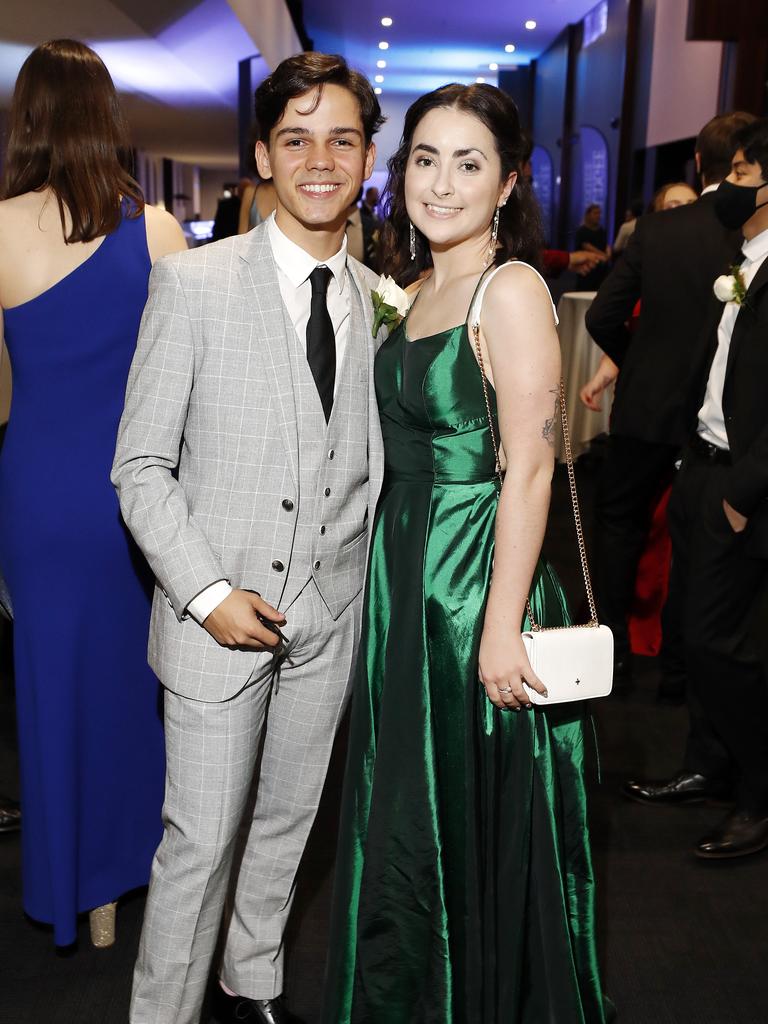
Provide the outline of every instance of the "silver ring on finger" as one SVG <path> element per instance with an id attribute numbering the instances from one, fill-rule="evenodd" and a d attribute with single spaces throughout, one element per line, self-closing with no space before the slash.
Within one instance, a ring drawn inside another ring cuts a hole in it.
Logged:
<path id="1" fill-rule="evenodd" d="M 501 688 L 499 687 L 497 688 L 500 693 L 511 693 L 512 691 L 512 687 L 505 688 Z"/>

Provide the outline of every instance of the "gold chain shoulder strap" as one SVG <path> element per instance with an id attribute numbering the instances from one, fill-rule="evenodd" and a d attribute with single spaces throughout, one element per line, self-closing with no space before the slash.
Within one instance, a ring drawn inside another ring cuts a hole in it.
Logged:
<path id="1" fill-rule="evenodd" d="M 571 499 L 580 557 L 582 571 L 590 614 L 590 620 L 586 625 L 590 627 L 597 626 L 598 621 L 586 551 L 576 485 L 566 408 L 564 382 L 561 376 L 559 384 L 559 404 Z M 473 339 L 480 370 L 489 428 L 495 456 L 496 471 L 499 481 L 503 484 L 498 445 L 494 428 L 489 396 L 487 379 L 480 341 L 480 330 L 479 321 L 472 324 Z M 531 627 L 535 632 L 544 628 L 535 621 L 530 602 L 526 599 L 526 607 Z"/>

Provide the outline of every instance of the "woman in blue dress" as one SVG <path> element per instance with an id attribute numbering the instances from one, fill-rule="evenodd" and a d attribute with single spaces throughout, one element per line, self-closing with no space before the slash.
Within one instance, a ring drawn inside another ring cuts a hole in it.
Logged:
<path id="1" fill-rule="evenodd" d="M 122 523 L 109 475 L 127 376 L 154 258 L 184 247 L 183 233 L 172 216 L 145 206 L 140 189 L 121 164 L 128 140 L 113 83 L 99 56 L 78 41 L 58 40 L 37 47 L 22 66 L 14 92 L 0 214 L 0 307 L 13 384 L 11 415 L 0 460 L 0 567 L 14 613 L 14 650 L 21 774 L 24 909 L 32 919 L 52 924 L 57 946 L 75 942 L 78 912 L 90 911 L 93 942 L 108 946 L 114 935 L 114 903 L 121 894 L 148 882 L 152 855 L 161 835 L 164 762 L 158 683 L 145 663 L 152 580 Z"/>

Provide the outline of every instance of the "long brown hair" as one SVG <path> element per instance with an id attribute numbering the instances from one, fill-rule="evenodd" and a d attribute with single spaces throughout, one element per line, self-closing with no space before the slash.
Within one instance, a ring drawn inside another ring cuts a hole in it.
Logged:
<path id="1" fill-rule="evenodd" d="M 98 55 L 82 42 L 60 38 L 38 46 L 24 62 L 16 82 L 10 112 L 9 136 L 2 194 L 5 199 L 49 187 L 56 196 L 66 242 L 89 242 L 116 229 L 121 219 L 121 196 L 128 200 L 130 216 L 139 216 L 145 204 L 140 187 L 126 169 L 129 155 L 128 130 L 111 77 Z M 71 229 L 67 235 L 65 210 L 71 216 Z"/>
<path id="2" fill-rule="evenodd" d="M 528 142 L 521 128 L 517 108 L 513 100 L 498 88 L 485 84 L 462 85 L 449 84 L 420 97 L 410 107 L 405 116 L 403 134 L 399 147 L 388 163 L 386 219 L 383 231 L 384 268 L 401 286 L 407 286 L 433 265 L 427 239 L 416 229 L 416 259 L 409 259 L 409 221 L 405 200 L 405 174 L 415 132 L 422 119 L 431 109 L 454 108 L 474 116 L 489 129 L 494 138 L 501 165 L 501 182 L 505 181 L 512 171 L 518 171 L 516 183 L 506 203 L 500 210 L 497 253 L 494 263 L 498 265 L 512 258 L 517 258 L 539 267 L 543 247 L 543 237 L 538 206 L 531 188 L 520 173 Z"/>

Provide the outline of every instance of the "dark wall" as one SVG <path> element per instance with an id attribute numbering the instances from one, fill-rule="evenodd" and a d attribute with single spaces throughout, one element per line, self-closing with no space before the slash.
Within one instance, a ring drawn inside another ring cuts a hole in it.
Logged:
<path id="1" fill-rule="evenodd" d="M 522 126 L 529 133 L 531 129 L 533 102 L 533 92 L 532 87 L 533 73 L 532 66 L 520 66 L 513 69 L 500 70 L 498 77 L 498 87 L 513 98 L 518 109 Z"/>
<path id="2" fill-rule="evenodd" d="M 585 48 L 579 43 L 577 48 L 573 104 L 574 147 L 568 201 L 568 215 L 569 245 L 573 233 L 581 221 L 586 203 L 592 199 L 589 189 L 589 183 L 582 172 L 581 158 L 587 133 L 583 129 L 595 129 L 605 141 L 607 160 L 605 170 L 607 185 L 603 222 L 608 228 L 609 239 L 612 241 L 615 218 L 615 203 L 628 24 L 628 0 L 609 0 L 607 29 L 605 33 Z"/>
<path id="3" fill-rule="evenodd" d="M 560 209 L 560 181 L 562 174 L 562 141 L 568 72 L 569 33 L 565 30 L 551 46 L 535 63 L 533 79 L 534 110 L 533 115 L 533 136 L 535 144 L 545 150 L 552 161 L 555 185 L 552 201 L 551 224 L 558 225 Z M 546 241 L 553 245 L 559 245 L 559 239 L 556 234 Z"/>

